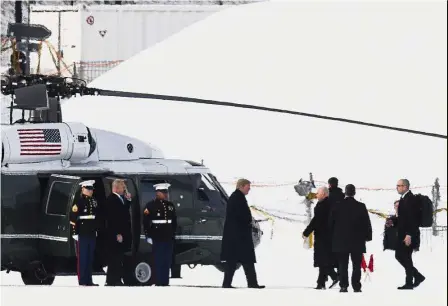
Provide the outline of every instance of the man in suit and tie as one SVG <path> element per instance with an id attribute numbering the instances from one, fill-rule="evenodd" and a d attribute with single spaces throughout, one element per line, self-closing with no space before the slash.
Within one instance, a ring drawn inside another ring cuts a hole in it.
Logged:
<path id="1" fill-rule="evenodd" d="M 130 193 L 128 193 L 124 180 L 117 179 L 112 182 L 112 191 L 106 200 L 106 204 L 104 208 L 105 212 L 106 225 L 106 229 L 108 237 L 108 244 L 109 256 L 106 280 L 106 286 L 122 286 L 123 268 L 124 253 L 130 250 L 132 239 L 131 224 L 130 207 L 132 198 Z"/>
<path id="2" fill-rule="evenodd" d="M 398 206 L 398 217 L 396 221 L 397 231 L 397 244 L 395 254 L 397 261 L 404 267 L 406 274 L 406 280 L 405 285 L 397 288 L 400 290 L 411 290 L 421 284 L 426 278 L 414 267 L 412 257 L 413 251 L 419 248 L 420 244 L 419 216 L 420 218 L 418 198 L 410 191 L 410 182 L 406 179 L 400 179 L 397 184 L 397 191 L 401 196 Z"/>

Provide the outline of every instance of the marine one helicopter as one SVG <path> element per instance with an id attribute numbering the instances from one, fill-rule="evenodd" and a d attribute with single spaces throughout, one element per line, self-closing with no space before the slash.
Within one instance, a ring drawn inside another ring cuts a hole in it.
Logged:
<path id="1" fill-rule="evenodd" d="M 151 285 L 151 246 L 145 243 L 142 225 L 142 216 L 145 204 L 155 197 L 154 184 L 165 182 L 170 183 L 169 198 L 177 207 L 178 224 L 172 273 L 180 274 L 180 265 L 212 265 L 221 271 L 220 252 L 226 205 L 228 196 L 218 180 L 205 165 L 197 162 L 164 158 L 163 152 L 155 147 L 140 140 L 103 130 L 90 128 L 81 123 L 63 123 L 59 100 L 77 94 L 94 94 L 96 90 L 88 88 L 78 81 L 70 82 L 65 78 L 36 75 L 6 77 L 1 86 L 2 94 L 11 96 L 11 108 L 10 125 L 2 127 L 1 196 L 1 270 L 19 271 L 25 284 L 51 285 L 57 275 L 76 275 L 76 259 L 74 243 L 70 233 L 69 212 L 72 205 L 80 195 L 79 182 L 87 179 L 95 181 L 95 196 L 100 205 L 111 192 L 111 182 L 118 177 L 125 180 L 129 191 L 133 196 L 131 208 L 132 226 L 132 250 L 127 256 L 124 281 L 126 285 Z M 94 274 L 104 274 L 107 250 L 104 241 L 104 233 L 99 231 L 94 266 Z M 253 239 L 255 247 L 259 245 L 262 234 L 258 221 L 253 219 Z M 12 122 L 13 109 L 22 109 L 22 119 Z M 29 111 L 31 119 L 25 120 L 25 111 Z"/>

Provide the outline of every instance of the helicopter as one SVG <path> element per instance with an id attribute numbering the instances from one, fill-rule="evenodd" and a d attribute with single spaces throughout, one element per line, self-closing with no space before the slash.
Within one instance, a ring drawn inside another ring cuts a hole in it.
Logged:
<path id="1" fill-rule="evenodd" d="M 95 91 L 76 81 L 68 83 L 66 78 L 38 75 L 19 75 L 7 77 L 2 82 L 2 94 L 11 96 L 11 110 L 10 125 L 2 127 L 1 192 L 1 270 L 20 272 L 24 283 L 31 285 L 51 285 L 57 275 L 76 275 L 76 264 L 75 243 L 71 236 L 69 218 L 70 207 L 76 202 L 80 195 L 79 183 L 84 180 L 95 180 L 94 196 L 100 205 L 111 192 L 111 182 L 117 178 L 125 180 L 128 191 L 133 195 L 131 207 L 132 245 L 125 261 L 124 284 L 130 286 L 153 285 L 152 274 L 151 247 L 146 243 L 142 223 L 143 211 L 146 204 L 155 197 L 154 185 L 160 183 L 170 183 L 169 198 L 177 208 L 178 223 L 171 277 L 180 277 L 180 267 L 187 264 L 191 269 L 198 265 L 211 265 L 224 272 L 220 257 L 221 243 L 228 195 L 211 170 L 201 163 L 187 160 L 167 159 L 159 148 L 134 138 L 104 130 L 91 128 L 79 122 L 62 122 L 61 99 L 77 94 L 91 94 Z M 99 230 L 93 270 L 95 275 L 102 275 L 106 266 L 107 249 L 105 245 L 105 233 Z M 254 247 L 259 246 L 263 233 L 258 222 L 254 217 L 252 221 Z M 22 118 L 13 123 L 12 116 L 13 109 L 22 110 Z M 25 121 L 24 112 L 29 111 L 30 119 Z"/>

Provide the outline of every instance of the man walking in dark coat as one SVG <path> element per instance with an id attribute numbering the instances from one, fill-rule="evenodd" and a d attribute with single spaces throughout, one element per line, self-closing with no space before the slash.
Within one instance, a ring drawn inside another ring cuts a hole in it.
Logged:
<path id="1" fill-rule="evenodd" d="M 348 270 L 349 258 L 351 258 L 352 264 L 352 276 L 351 280 L 352 286 L 355 292 L 361 292 L 361 264 L 363 255 L 366 251 L 366 242 L 372 240 L 372 229 L 369 215 L 365 204 L 354 199 L 356 192 L 355 186 L 350 184 L 346 186 L 345 193 L 346 197 L 343 201 L 339 202 L 334 205 L 329 218 L 330 224 L 330 230 L 332 233 L 332 251 L 337 254 L 339 264 L 340 292 L 348 292 L 349 281 L 348 280 Z"/>
<path id="2" fill-rule="evenodd" d="M 236 189 L 229 198 L 226 210 L 226 218 L 224 227 L 221 251 L 221 260 L 226 263 L 224 278 L 222 288 L 233 288 L 231 285 L 238 263 L 242 264 L 246 276 L 248 287 L 260 289 L 265 287 L 258 284 L 255 268 L 256 258 L 252 235 L 252 216 L 245 196 L 249 193 L 251 182 L 245 179 L 240 179 L 237 183 Z"/>
<path id="3" fill-rule="evenodd" d="M 331 202 L 336 203 L 336 202 L 344 200 L 345 196 L 345 195 L 341 188 L 338 187 L 338 183 L 339 183 L 338 179 L 335 177 L 331 177 L 328 181 L 329 194 L 329 198 Z"/>
<path id="4" fill-rule="evenodd" d="M 339 182 L 338 178 L 334 177 L 330 177 L 328 181 L 329 194 L 330 206 L 332 206 L 336 203 L 345 199 L 345 195 L 343 191 L 339 186 L 338 188 Z M 333 261 L 332 270 L 331 274 L 336 274 L 337 276 L 337 272 L 334 270 L 337 269 L 339 264 L 337 259 L 334 255 Z M 336 285 L 339 280 L 339 278 L 335 279 L 337 280 L 333 279 L 333 284 L 329 287 L 331 288 L 335 285 Z"/>
<path id="5" fill-rule="evenodd" d="M 123 268 L 123 264 L 125 252 L 130 251 L 132 240 L 130 208 L 132 199 L 130 193 L 128 193 L 124 180 L 117 179 L 112 182 L 112 192 L 106 200 L 106 205 L 104 206 L 106 223 L 106 229 L 108 237 L 108 246 L 109 256 L 106 280 L 106 286 L 123 286 L 122 279 L 124 273 Z"/>
<path id="6" fill-rule="evenodd" d="M 327 187 L 320 187 L 317 191 L 316 195 L 318 202 L 315 207 L 314 212 L 314 216 L 309 224 L 303 233 L 303 238 L 306 239 L 313 231 L 315 236 L 314 245 L 314 267 L 319 267 L 319 274 L 317 282 L 317 286 L 315 289 L 321 290 L 326 288 L 325 286 L 328 276 L 332 277 L 333 283 L 330 287 L 331 289 L 338 281 L 337 273 L 333 269 L 334 261 L 334 257 L 332 252 L 331 243 L 332 236 L 328 225 L 328 221 L 331 207 L 329 197 L 329 191 Z"/>
<path id="7" fill-rule="evenodd" d="M 403 179 L 398 181 L 397 186 L 397 191 L 401 196 L 401 197 L 398 207 L 397 232 L 397 244 L 395 254 L 397 261 L 404 267 L 406 274 L 406 280 L 405 285 L 397 288 L 401 290 L 411 290 L 421 284 L 426 279 L 414 266 L 412 256 L 414 250 L 419 248 L 420 244 L 419 215 L 420 217 L 418 200 L 416 197 L 410 190 L 410 185 L 409 180 Z"/>

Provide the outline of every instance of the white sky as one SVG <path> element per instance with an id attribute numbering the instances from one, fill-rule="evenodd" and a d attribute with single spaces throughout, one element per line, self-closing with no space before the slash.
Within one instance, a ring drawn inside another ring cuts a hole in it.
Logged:
<path id="1" fill-rule="evenodd" d="M 291 109 L 438 133 L 447 135 L 447 57 L 446 2 L 425 3 L 383 2 L 356 3 L 302 2 L 298 3 L 270 2 L 233 8 L 216 14 L 189 27 L 154 47 L 144 51 L 94 81 L 91 85 L 98 88 L 197 97 Z M 157 145 L 170 157 L 202 159 L 221 180 L 244 176 L 254 180 L 295 181 L 313 171 L 316 179 L 325 180 L 334 175 L 356 184 L 393 187 L 399 177 L 407 177 L 415 184 L 431 184 L 437 175 L 446 182 L 447 154 L 446 140 L 301 117 L 211 106 L 185 105 L 175 102 L 123 99 L 103 97 L 84 97 L 63 105 L 64 120 L 81 120 L 92 127 L 106 128 L 143 139 Z M 104 107 L 108 109 L 109 115 L 100 115 Z"/>

